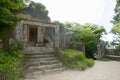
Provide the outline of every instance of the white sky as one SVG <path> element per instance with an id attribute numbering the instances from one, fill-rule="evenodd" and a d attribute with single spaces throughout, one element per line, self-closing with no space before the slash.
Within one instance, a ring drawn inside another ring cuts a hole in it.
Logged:
<path id="1" fill-rule="evenodd" d="M 104 26 L 107 31 L 108 32 L 109 32 L 112 26 L 113 25 L 109 22 L 112 20 L 114 13 L 115 1 L 117 0 L 34 0 L 35 2 L 39 2 L 46 6 L 47 10 L 49 11 L 49 15 L 52 21 L 57 20 L 61 22 L 76 22 L 81 24 L 88 23 L 92 23 L 97 24 L 103 26 Z M 108 38 L 111 39 L 111 38 L 110 34 Z"/>

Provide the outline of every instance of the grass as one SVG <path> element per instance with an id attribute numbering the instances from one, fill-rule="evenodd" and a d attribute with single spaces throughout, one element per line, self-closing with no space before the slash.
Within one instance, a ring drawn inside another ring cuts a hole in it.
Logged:
<path id="1" fill-rule="evenodd" d="M 92 67 L 94 65 L 94 61 L 91 59 L 86 58 L 84 54 L 85 53 L 83 53 L 80 51 L 72 49 L 65 49 L 63 53 L 64 57 L 66 58 L 65 61 L 70 67 L 74 68 L 78 68 L 82 70 L 84 70 L 89 67 Z"/>
<path id="2" fill-rule="evenodd" d="M 98 59 L 101 61 L 110 61 L 110 59 L 105 57 Z"/>

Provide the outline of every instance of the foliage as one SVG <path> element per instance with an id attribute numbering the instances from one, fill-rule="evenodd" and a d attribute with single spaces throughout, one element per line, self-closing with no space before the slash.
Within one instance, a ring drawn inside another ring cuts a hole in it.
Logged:
<path id="1" fill-rule="evenodd" d="M 78 23 L 73 22 L 69 23 L 71 22 L 62 23 L 58 21 L 53 22 L 60 25 L 60 27 L 68 27 L 72 29 L 74 33 L 73 34 L 74 38 L 73 36 L 74 40 L 73 38 L 74 41 L 72 42 L 84 43 L 85 45 L 86 57 L 91 58 L 95 57 L 94 56 L 94 52 L 95 53 L 97 48 L 97 44 L 98 44 L 103 33 L 107 34 L 106 33 L 104 28 L 102 27 L 104 26 L 100 26 L 93 24 L 87 23 L 83 25 L 78 24 Z M 71 45 L 73 45 L 72 43 Z"/>
<path id="2" fill-rule="evenodd" d="M 118 23 L 114 25 L 111 31 L 114 35 L 114 40 L 115 38 L 114 43 L 120 43 L 120 23 Z"/>
<path id="3" fill-rule="evenodd" d="M 29 6 L 33 6 L 37 9 L 39 10 L 46 15 L 48 15 L 48 11 L 45 6 L 41 3 L 36 3 L 32 1 L 29 5 Z"/>
<path id="4" fill-rule="evenodd" d="M 29 14 L 24 14 L 20 13 L 16 15 L 17 18 L 21 18 L 28 19 L 35 19 Z"/>
<path id="5" fill-rule="evenodd" d="M 4 42 L 8 39 L 6 38 L 10 38 L 9 37 L 12 33 L 12 31 L 14 28 L 17 20 L 16 19 L 15 15 L 14 15 L 16 11 L 22 9 L 24 6 L 23 0 L 0 0 L 0 37 Z"/>
<path id="6" fill-rule="evenodd" d="M 27 19 L 34 19 L 37 20 L 35 19 L 45 21 L 49 22 L 50 21 L 50 17 L 48 15 L 48 11 L 45 6 L 41 3 L 37 3 L 30 0 L 26 0 L 24 1 L 27 7 L 26 7 L 18 12 L 16 15 L 18 19 L 24 18 Z M 21 14 L 20 15 L 20 13 L 21 13 Z"/>
<path id="7" fill-rule="evenodd" d="M 72 28 L 78 26 L 80 26 L 80 24 L 75 22 L 65 22 L 64 25 L 66 27 Z"/>
<path id="8" fill-rule="evenodd" d="M 74 35 L 75 41 L 79 42 L 83 42 L 85 45 L 86 57 L 91 58 L 95 57 L 94 56 L 94 52 L 95 54 L 97 47 L 98 42 L 99 44 L 100 38 L 103 32 L 105 32 L 105 29 L 101 26 L 96 25 L 92 24 L 83 24 L 85 25 L 81 25 L 75 26 L 73 28 L 75 32 L 74 31 Z"/>
<path id="9" fill-rule="evenodd" d="M 114 40 L 115 38 L 114 43 L 115 43 L 119 44 L 120 42 L 120 0 L 116 0 L 116 5 L 114 10 L 115 12 L 115 16 L 113 17 L 114 21 L 113 20 L 114 25 L 111 31 L 114 35 L 115 33 L 114 38 L 115 36 Z M 119 45 L 118 46 L 119 48 Z"/>
<path id="10" fill-rule="evenodd" d="M 62 28 L 66 27 L 65 26 L 64 23 L 62 23 L 58 21 L 54 21 L 52 22 L 58 25 Z"/>
<path id="11" fill-rule="evenodd" d="M 0 77 L 2 77 L 6 80 L 18 80 L 19 76 L 20 78 L 21 73 L 21 69 L 20 64 L 22 57 L 21 51 L 20 51 L 16 48 L 12 46 L 7 47 L 9 48 L 4 49 L 0 49 Z"/>
<path id="12" fill-rule="evenodd" d="M 69 66 L 76 68 L 80 68 L 80 69 L 84 70 L 88 67 L 91 67 L 95 64 L 94 63 L 92 59 L 87 59 L 83 53 L 79 51 L 71 49 L 65 49 L 64 54 L 64 55 L 66 59 L 65 61 L 69 64 Z"/>
<path id="13" fill-rule="evenodd" d="M 14 12 L 17 10 L 22 9 L 24 5 L 23 0 L 1 0 L 0 3 L 0 14 L 1 12 L 0 19 L 0 25 L 1 27 L 0 28 L 8 27 L 10 26 L 10 27 L 14 25 L 16 23 L 15 20 Z M 0 29 L 0 30 L 1 30 L 2 29 Z"/>
<path id="14" fill-rule="evenodd" d="M 120 0 L 116 0 L 116 4 L 117 2 L 115 9 L 114 8 L 115 14 L 116 15 L 112 18 L 114 19 L 113 23 L 116 24 L 120 22 Z"/>
<path id="15" fill-rule="evenodd" d="M 120 23 L 119 23 L 115 25 L 114 26 L 112 29 L 112 33 L 115 34 L 120 35 Z"/>
<path id="16" fill-rule="evenodd" d="M 116 49 L 120 49 L 120 45 L 119 43 L 116 47 Z"/>
<path id="17" fill-rule="evenodd" d="M 0 0 L 0 7 L 5 8 L 11 11 L 22 9 L 25 5 L 24 6 L 23 0 Z"/>

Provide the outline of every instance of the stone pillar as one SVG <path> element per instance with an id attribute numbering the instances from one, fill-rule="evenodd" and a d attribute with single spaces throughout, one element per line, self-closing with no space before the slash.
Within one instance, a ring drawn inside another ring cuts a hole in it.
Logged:
<path id="1" fill-rule="evenodd" d="M 105 55 L 106 51 L 105 45 L 104 42 L 100 42 L 97 46 L 97 49 L 99 58 L 101 58 Z"/>
<path id="2" fill-rule="evenodd" d="M 102 55 L 100 44 L 98 44 L 97 47 L 97 52 L 100 59 L 102 57 L 101 53 Z"/>
<path id="3" fill-rule="evenodd" d="M 42 27 L 38 27 L 37 40 L 38 43 L 43 43 L 43 40 L 44 34 L 42 30 L 43 30 Z"/>
<path id="4" fill-rule="evenodd" d="M 85 44 L 84 43 L 80 43 L 82 44 L 82 51 L 85 55 Z"/>
<path id="5" fill-rule="evenodd" d="M 14 36 L 15 34 L 15 40 L 16 38 L 18 42 L 22 43 L 23 41 L 23 27 L 22 23 L 18 23 L 15 29 Z"/>
<path id="6" fill-rule="evenodd" d="M 27 43 L 28 42 L 28 38 L 29 34 L 28 36 L 28 30 L 27 25 L 23 25 L 23 39 L 24 43 Z"/>
<path id="7" fill-rule="evenodd" d="M 56 26 L 55 29 L 55 48 L 58 49 L 59 49 L 59 26 Z"/>
<path id="8" fill-rule="evenodd" d="M 102 55 L 101 53 L 102 57 L 105 55 L 106 51 L 105 43 L 103 42 L 101 43 L 102 51 Z"/>

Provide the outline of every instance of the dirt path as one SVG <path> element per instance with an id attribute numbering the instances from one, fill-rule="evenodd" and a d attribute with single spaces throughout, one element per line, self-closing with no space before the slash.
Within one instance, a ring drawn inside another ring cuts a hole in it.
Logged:
<path id="1" fill-rule="evenodd" d="M 31 79 L 24 79 L 27 80 L 120 80 L 120 62 L 114 61 L 105 61 L 107 62 L 99 61 L 95 61 L 95 63 L 94 67 L 91 68 L 86 70 L 87 71 L 69 71 L 69 70 L 55 74 L 56 73 L 44 75 L 39 76 L 41 75 L 32 76 Z"/>

